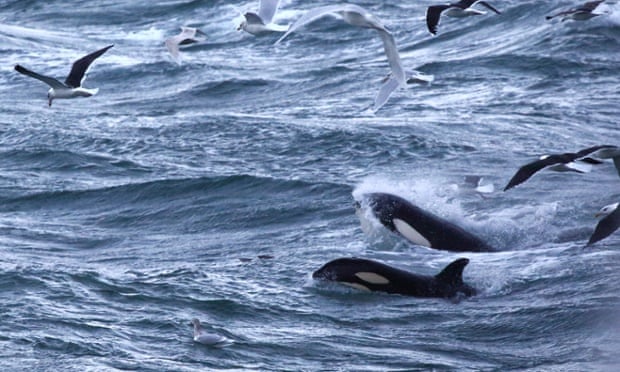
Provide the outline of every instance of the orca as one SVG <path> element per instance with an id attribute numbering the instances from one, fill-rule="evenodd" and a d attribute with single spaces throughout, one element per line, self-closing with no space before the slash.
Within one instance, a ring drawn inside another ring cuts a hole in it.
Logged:
<path id="1" fill-rule="evenodd" d="M 461 252 L 491 252 L 496 250 L 477 237 L 458 226 L 416 206 L 404 199 L 393 194 L 381 193 L 372 193 L 362 195 L 379 221 L 390 230 L 399 234 L 414 244 L 429 247 L 434 249 Z M 361 208 L 361 203 L 356 203 L 357 209 Z M 363 218 L 362 213 L 357 214 Z M 364 220 L 361 225 L 365 225 Z"/>
<path id="2" fill-rule="evenodd" d="M 458 259 L 448 265 L 437 275 L 431 276 L 416 274 L 375 261 L 361 258 L 339 258 L 329 262 L 313 273 L 312 278 L 333 281 L 359 289 L 371 291 L 377 291 L 426 298 L 454 298 L 458 296 L 470 297 L 477 294 L 476 289 L 463 282 L 462 276 L 465 266 L 469 263 L 469 259 L 465 258 Z"/>

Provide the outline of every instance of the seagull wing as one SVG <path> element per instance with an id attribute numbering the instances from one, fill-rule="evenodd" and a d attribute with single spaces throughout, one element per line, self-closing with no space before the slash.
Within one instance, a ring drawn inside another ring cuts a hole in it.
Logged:
<path id="1" fill-rule="evenodd" d="M 179 49 L 179 45 L 184 38 L 184 37 L 181 33 L 180 35 L 176 35 L 169 38 L 165 40 L 165 45 L 169 52 L 173 58 L 177 63 L 180 63 Z"/>
<path id="2" fill-rule="evenodd" d="M 393 76 L 399 84 L 404 86 L 406 83 L 406 78 L 405 74 L 397 48 L 396 43 L 391 33 L 384 29 L 376 29 L 383 43 L 385 52 L 392 72 Z"/>
<path id="3" fill-rule="evenodd" d="M 571 9 L 559 12 L 553 15 L 547 16 L 546 19 L 549 20 L 556 17 L 561 16 L 569 15 L 573 13 L 580 12 L 591 12 L 596 9 L 597 6 L 601 4 L 604 0 L 600 0 L 596 1 L 593 1 L 587 2 L 582 5 L 578 7 L 572 8 Z"/>
<path id="4" fill-rule="evenodd" d="M 194 337 L 194 341 L 206 345 L 214 345 L 223 343 L 227 341 L 227 338 L 217 334 L 203 333 Z"/>
<path id="5" fill-rule="evenodd" d="M 181 37 L 182 40 L 187 39 L 193 39 L 195 38 L 197 34 L 204 35 L 204 33 L 196 28 L 190 27 L 181 27 L 181 31 L 182 30 L 178 36 Z M 181 41 L 180 44 L 183 44 L 183 41 Z M 193 43 L 196 40 L 192 40 Z"/>
<path id="6" fill-rule="evenodd" d="M 543 159 L 536 160 L 521 167 L 515 174 L 508 183 L 504 189 L 505 191 L 526 181 L 537 172 L 542 169 L 548 166 L 558 163 L 564 163 L 565 158 L 564 154 L 560 155 L 551 155 Z"/>
<path id="7" fill-rule="evenodd" d="M 260 0 L 258 14 L 264 23 L 265 24 L 271 23 L 274 17 L 279 5 L 279 0 Z"/>
<path id="8" fill-rule="evenodd" d="M 439 23 L 440 17 L 442 12 L 450 7 L 450 5 L 437 5 L 435 6 L 431 6 L 427 8 L 426 17 L 426 21 L 428 29 L 431 34 L 436 35 L 437 33 L 437 27 Z"/>
<path id="9" fill-rule="evenodd" d="M 330 5 L 328 6 L 320 7 L 312 9 L 307 12 L 298 19 L 289 27 L 287 32 L 274 43 L 276 44 L 280 43 L 284 39 L 291 33 L 300 28 L 326 15 L 350 9 L 351 5 Z"/>
<path id="10" fill-rule="evenodd" d="M 375 98 L 373 107 L 373 111 L 376 112 L 385 104 L 394 90 L 400 85 L 399 81 L 392 76 L 389 77 L 383 84 L 380 89 Z"/>
<path id="11" fill-rule="evenodd" d="M 65 84 L 71 87 L 77 87 L 81 86 L 81 84 L 88 69 L 92 62 L 99 57 L 109 49 L 114 46 L 109 44 L 109 46 L 87 55 L 74 62 L 70 73 L 65 81 Z"/>
<path id="12" fill-rule="evenodd" d="M 590 245 L 595 243 L 605 238 L 610 235 L 617 230 L 620 226 L 620 208 L 616 208 L 614 211 L 599 221 L 596 227 L 587 244 Z"/>
<path id="13" fill-rule="evenodd" d="M 613 148 L 614 148 L 614 146 L 608 145 L 597 145 L 599 146 L 595 146 L 584 149 L 581 150 L 576 153 L 576 157 L 577 159 L 586 157 L 588 155 L 602 149 Z"/>
<path id="14" fill-rule="evenodd" d="M 485 1 L 477 1 L 476 4 L 479 4 L 496 13 L 496 14 L 500 14 L 502 13 Z"/>
<path id="15" fill-rule="evenodd" d="M 585 158 L 580 158 L 579 161 L 588 164 L 595 165 L 602 164 L 603 162 L 603 161 L 595 159 L 591 157 L 583 157 Z"/>
<path id="16" fill-rule="evenodd" d="M 65 84 L 54 78 L 46 76 L 39 74 L 27 69 L 20 65 L 16 65 L 15 70 L 20 73 L 31 77 L 41 81 L 45 83 L 51 87 L 55 89 L 62 88 L 66 88 Z"/>
<path id="17" fill-rule="evenodd" d="M 576 10 L 581 11 L 588 11 L 590 12 L 596 9 L 604 0 L 600 0 L 596 1 L 592 1 L 584 3 L 583 5 L 577 8 L 576 9 Z"/>
<path id="18" fill-rule="evenodd" d="M 462 0 L 450 5 L 453 5 L 462 9 L 466 9 L 470 7 L 475 3 L 478 1 L 476 0 Z"/>
<path id="19" fill-rule="evenodd" d="M 617 157 L 613 157 L 613 161 L 614 165 L 615 166 L 618 173 L 620 176 L 620 156 L 615 156 Z"/>

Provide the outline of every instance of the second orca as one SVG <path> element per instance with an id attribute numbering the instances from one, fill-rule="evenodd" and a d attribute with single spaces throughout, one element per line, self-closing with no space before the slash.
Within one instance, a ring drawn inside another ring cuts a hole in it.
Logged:
<path id="1" fill-rule="evenodd" d="M 358 258 L 340 258 L 329 262 L 313 273 L 313 278 L 338 282 L 358 289 L 399 294 L 417 297 L 425 297 L 452 298 L 462 295 L 469 297 L 477 293 L 476 289 L 463 282 L 462 274 L 465 267 L 470 261 L 466 258 L 458 259 L 446 266 L 441 272 L 434 276 L 420 275 L 390 266 L 373 260 Z"/>

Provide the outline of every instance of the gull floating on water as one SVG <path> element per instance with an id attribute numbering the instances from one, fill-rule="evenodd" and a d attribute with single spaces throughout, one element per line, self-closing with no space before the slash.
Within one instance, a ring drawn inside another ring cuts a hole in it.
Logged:
<path id="1" fill-rule="evenodd" d="M 223 336 L 217 334 L 205 332 L 199 320 L 195 318 L 192 321 L 192 323 L 194 328 L 193 339 L 196 342 L 206 345 L 223 345 L 231 343 L 231 340 Z"/>
<path id="2" fill-rule="evenodd" d="M 238 27 L 237 30 L 243 30 L 251 34 L 256 35 L 272 32 L 284 32 L 288 30 L 288 25 L 280 25 L 273 23 L 273 19 L 277 11 L 279 4 L 279 0 L 260 0 L 258 14 L 253 12 L 247 12 L 241 15 L 245 18 Z"/>
<path id="3" fill-rule="evenodd" d="M 278 44 L 290 34 L 296 30 L 326 15 L 335 14 L 340 15 L 344 21 L 351 25 L 376 30 L 382 40 L 384 48 L 391 70 L 391 74 L 388 79 L 384 82 L 375 100 L 373 110 L 376 111 L 385 103 L 391 94 L 396 88 L 405 86 L 407 78 L 403 68 L 397 48 L 395 40 L 382 21 L 362 7 L 351 4 L 342 4 L 340 5 L 331 5 L 312 9 L 307 12 L 291 25 L 286 33 L 279 39 L 275 42 Z"/>
<path id="4" fill-rule="evenodd" d="M 180 33 L 165 40 L 165 45 L 170 53 L 173 59 L 179 64 L 181 63 L 181 59 L 179 53 L 179 45 L 185 45 L 192 44 L 198 42 L 202 40 L 202 38 L 198 38 L 197 35 L 201 37 L 206 37 L 206 34 L 200 30 L 196 28 L 188 27 L 181 27 L 181 31 Z"/>
<path id="5" fill-rule="evenodd" d="M 615 203 L 604 206 L 598 213 L 596 213 L 595 217 L 603 217 L 599 222 L 596 227 L 587 244 L 588 246 L 597 242 L 607 237 L 617 230 L 620 226 L 620 209 L 619 207 L 620 203 Z"/>
<path id="6" fill-rule="evenodd" d="M 462 0 L 458 2 L 441 5 L 428 6 L 426 14 L 426 20 L 428 29 L 431 34 L 436 35 L 440 17 L 442 13 L 446 16 L 457 18 L 462 18 L 470 16 L 487 14 L 486 12 L 471 8 L 474 5 L 479 4 L 498 14 L 502 13 L 496 9 L 485 1 L 469 0 Z"/>
<path id="7" fill-rule="evenodd" d="M 546 20 L 550 20 L 556 17 L 561 17 L 563 22 L 569 19 L 579 21 L 583 21 L 587 20 L 602 14 L 600 13 L 594 13 L 594 10 L 605 0 L 599 0 L 597 1 L 593 1 L 587 2 L 580 6 L 554 14 L 555 15 L 546 16 Z"/>
<path id="8" fill-rule="evenodd" d="M 39 74 L 25 68 L 19 64 L 15 66 L 15 70 L 20 73 L 29 76 L 45 83 L 51 87 L 48 92 L 48 105 L 51 107 L 53 99 L 65 99 L 79 97 L 89 97 L 98 93 L 98 88 L 92 89 L 87 89 L 82 87 L 82 83 L 85 78 L 86 73 L 93 61 L 102 55 L 114 45 L 109 46 L 87 55 L 79 59 L 73 63 L 72 68 L 64 83 L 54 78 Z"/>
<path id="9" fill-rule="evenodd" d="M 588 157 L 589 155 L 596 156 L 600 158 L 613 158 L 614 150 L 619 151 L 616 146 L 603 145 L 587 148 L 574 153 L 569 153 L 546 155 L 541 156 L 538 160 L 529 163 L 521 167 L 515 174 L 503 190 L 505 191 L 524 182 L 540 170 L 547 167 L 551 170 L 562 172 L 570 171 L 580 173 L 584 173 L 589 171 L 592 164 L 599 164 L 600 161 Z M 618 152 L 617 157 L 620 163 L 620 152 Z M 613 161 L 616 162 L 616 157 Z M 580 161 L 580 163 L 575 162 Z"/>

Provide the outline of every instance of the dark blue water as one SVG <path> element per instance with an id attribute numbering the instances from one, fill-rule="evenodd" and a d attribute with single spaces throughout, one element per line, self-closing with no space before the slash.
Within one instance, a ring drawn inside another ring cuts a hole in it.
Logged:
<path id="1" fill-rule="evenodd" d="M 424 20 L 425 4 L 357 2 L 384 20 L 394 33 L 405 68 L 435 76 L 432 84 L 399 89 L 376 115 L 368 109 L 389 68 L 377 33 L 327 17 L 309 25 L 274 47 L 278 35 L 258 37 L 235 31 L 239 18 L 236 8 L 254 10 L 258 2 L 190 1 L 19 1 L 0 2 L 0 365 L 3 370 L 497 370 L 615 371 L 620 364 L 620 232 L 584 250 L 596 223 L 594 212 L 620 199 L 619 177 L 610 160 L 586 174 L 541 172 L 522 185 L 505 193 L 500 191 L 519 167 L 546 152 L 568 152 L 599 144 L 620 145 L 620 10 L 617 3 L 607 7 L 610 13 L 587 22 L 545 22 L 544 15 L 576 4 L 568 1 L 505 1 L 492 3 L 504 13 L 463 19 L 443 19 L 437 37 L 429 36 Z M 369 258 L 430 276 L 458 257 L 470 258 L 463 276 L 480 294 L 460 302 L 364 292 L 313 282 L 311 273 L 330 260 L 350 255 Z M 469 230 L 499 249 L 496 253 L 458 254 L 412 246 L 380 226 L 364 235 L 353 207 L 354 196 L 377 191 L 395 193 Z M 96 97 L 57 101 L 48 109 L 45 85 L 12 70 L 17 63 L 44 74 L 65 77 L 73 60 L 109 44 L 116 45 L 94 63 L 84 86 L 101 88 Z M 205 42 L 181 50 L 182 64 L 173 63 L 162 42 L 183 25 L 197 26 L 208 35 Z M 217 349 L 192 342 L 191 318 L 199 318 L 208 329 L 235 341 Z M 291 23 L 306 10 L 329 2 L 283 1 L 277 22 Z M 483 196 L 462 187 L 464 176 L 474 174 L 495 185 L 495 192 Z"/>

